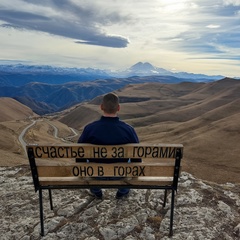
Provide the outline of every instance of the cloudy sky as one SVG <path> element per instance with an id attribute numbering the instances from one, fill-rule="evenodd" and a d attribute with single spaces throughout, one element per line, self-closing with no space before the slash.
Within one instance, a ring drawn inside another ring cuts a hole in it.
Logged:
<path id="1" fill-rule="evenodd" d="M 106 69 L 125 69 L 138 62 L 149 62 L 155 66 L 174 71 L 183 71 L 213 75 L 218 74 L 231 77 L 240 76 L 240 0 L 151 0 L 43 0 L 39 1 L 33 0 L 0 0 L 0 63 L 19 63 L 74 67 L 88 67 Z"/>

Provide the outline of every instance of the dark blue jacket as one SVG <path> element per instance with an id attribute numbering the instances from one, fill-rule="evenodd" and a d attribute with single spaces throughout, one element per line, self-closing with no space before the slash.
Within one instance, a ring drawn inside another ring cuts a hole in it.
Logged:
<path id="1" fill-rule="evenodd" d="M 139 143 L 139 140 L 137 135 L 133 127 L 126 123 L 122 121 L 117 117 L 106 117 L 102 116 L 100 119 L 89 124 L 85 127 L 78 141 L 78 143 L 89 143 L 99 145 L 117 145 L 131 143 Z M 121 159 L 121 162 L 125 162 L 129 159 Z M 109 162 L 118 162 L 115 160 L 117 159 L 110 159 L 113 160 Z M 100 162 L 108 162 L 110 161 L 108 160 L 104 160 Z M 82 159 L 77 159 L 78 162 L 82 161 Z M 93 160 L 94 159 L 90 159 L 90 161 Z"/>

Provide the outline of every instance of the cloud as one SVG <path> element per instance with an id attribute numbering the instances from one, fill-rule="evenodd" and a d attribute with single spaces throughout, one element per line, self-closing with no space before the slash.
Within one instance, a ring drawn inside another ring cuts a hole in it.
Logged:
<path id="1" fill-rule="evenodd" d="M 73 39 L 77 43 L 81 43 L 117 48 L 125 48 L 129 43 L 128 37 L 113 35 L 104 31 L 104 27 L 108 25 L 116 24 L 126 19 L 126 17 L 122 16 L 115 12 L 102 12 L 101 9 L 96 6 L 86 5 L 78 5 L 73 2 L 68 0 L 64 1 L 60 0 L 52 0 L 50 1 L 39 2 L 31 1 L 15 1 L 18 3 L 18 7 L 6 5 L 3 5 L 0 10 L 0 19 L 6 23 L 1 25 L 1 27 L 11 27 L 31 31 L 38 31 Z M 21 8 L 21 2 L 23 6 Z"/>
<path id="2" fill-rule="evenodd" d="M 119 36 L 94 36 L 92 40 L 90 39 L 87 40 L 89 41 L 75 41 L 75 43 L 82 44 L 94 45 L 107 46 L 122 48 L 126 47 L 129 42 L 126 38 Z"/>
<path id="3" fill-rule="evenodd" d="M 240 48 L 239 40 L 240 38 L 240 31 L 239 16 L 235 15 L 239 8 L 237 2 L 240 3 L 240 1 L 228 1 L 228 4 L 218 1 L 197 1 L 196 6 L 189 11 L 189 7 L 182 11 L 182 14 L 184 14 L 184 18 L 178 19 L 177 26 L 186 26 L 180 30 L 182 31 L 176 30 L 174 35 L 167 37 L 162 37 L 158 38 L 164 46 L 174 49 L 178 51 L 201 56 L 208 54 L 210 57 L 213 53 L 214 57 L 218 54 L 220 58 L 224 53 L 224 57 L 229 56 L 229 59 L 234 59 L 238 60 L 240 58 L 236 58 L 235 54 L 239 54 Z M 232 51 L 233 48 L 236 51 Z"/>
<path id="4" fill-rule="evenodd" d="M 223 0 L 223 3 L 226 5 L 240 6 L 240 0 Z"/>
<path id="5" fill-rule="evenodd" d="M 216 29 L 214 28 L 219 28 L 221 26 L 219 25 L 210 24 L 206 26 L 207 28 Z"/>

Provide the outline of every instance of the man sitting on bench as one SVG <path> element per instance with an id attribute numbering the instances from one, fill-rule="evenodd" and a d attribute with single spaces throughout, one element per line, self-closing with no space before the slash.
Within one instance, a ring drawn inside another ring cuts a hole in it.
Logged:
<path id="1" fill-rule="evenodd" d="M 100 119 L 89 124 L 85 127 L 77 143 L 89 143 L 99 145 L 116 145 L 132 143 L 139 143 L 138 137 L 133 127 L 126 123 L 120 120 L 118 116 L 117 117 L 117 112 L 120 110 L 119 99 L 117 95 L 113 93 L 107 93 L 103 98 L 100 107 L 103 112 L 103 114 Z M 129 192 L 129 188 L 119 188 L 116 194 L 116 198 L 119 199 L 127 196 Z M 95 187 L 90 189 L 91 193 L 97 198 L 101 199 L 103 194 L 101 189 Z M 121 159 L 120 161 L 115 159 L 102 159 L 100 163 L 128 162 L 130 159 Z M 141 162 L 141 159 L 132 159 L 131 162 Z M 100 180 L 115 180 L 112 178 L 100 178 Z M 96 159 L 86 159 L 91 162 L 96 162 Z M 81 162 L 86 160 L 80 159 L 76 159 L 77 162 Z"/>

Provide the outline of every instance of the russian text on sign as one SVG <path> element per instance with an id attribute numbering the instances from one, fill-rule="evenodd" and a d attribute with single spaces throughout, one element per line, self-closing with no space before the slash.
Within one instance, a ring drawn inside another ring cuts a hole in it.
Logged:
<path id="1" fill-rule="evenodd" d="M 175 147 L 168 147 L 148 146 L 144 146 L 122 147 L 111 147 L 97 146 L 93 146 L 86 148 L 83 146 L 76 147 L 60 146 L 35 146 L 34 149 L 34 155 L 39 158 L 45 157 L 50 158 L 108 158 L 149 158 L 147 157 L 154 158 L 173 158 L 176 156 L 176 152 L 177 148 Z"/>

